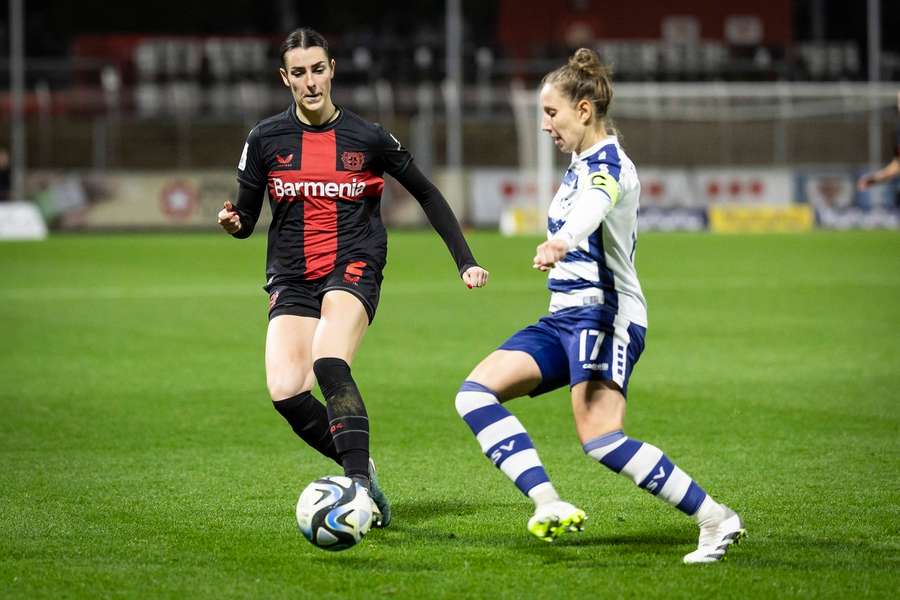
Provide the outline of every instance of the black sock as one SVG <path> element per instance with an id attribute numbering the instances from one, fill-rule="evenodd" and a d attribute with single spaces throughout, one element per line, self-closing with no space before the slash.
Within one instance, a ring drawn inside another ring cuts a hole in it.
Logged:
<path id="1" fill-rule="evenodd" d="M 314 364 L 314 372 L 325 397 L 328 418 L 335 446 L 346 476 L 353 478 L 368 487 L 369 483 L 368 465 L 369 453 L 369 424 L 366 410 L 360 393 L 352 377 L 349 365 L 343 359 L 329 357 L 316 360 Z"/>
<path id="2" fill-rule="evenodd" d="M 292 397 L 278 401 L 273 401 L 273 406 L 285 419 L 290 425 L 295 433 L 309 445 L 325 456 L 341 464 L 329 426 L 326 408 L 314 397 L 310 391 L 305 391 Z"/>

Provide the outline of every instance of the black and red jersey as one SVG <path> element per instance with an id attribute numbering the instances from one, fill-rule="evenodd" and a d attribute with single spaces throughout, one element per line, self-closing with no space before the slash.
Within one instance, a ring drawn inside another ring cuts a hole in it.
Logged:
<path id="1" fill-rule="evenodd" d="M 386 263 L 387 237 L 380 215 L 380 202 L 384 184 L 384 172 L 400 179 L 412 161 L 410 153 L 386 130 L 343 108 L 335 120 L 319 127 L 301 123 L 292 105 L 286 111 L 262 121 L 252 129 L 247 139 L 238 167 L 238 180 L 242 187 L 260 191 L 258 206 L 241 206 L 239 210 L 246 235 L 251 232 L 259 215 L 263 189 L 267 190 L 272 214 L 268 240 L 267 277 L 269 284 L 287 280 L 314 280 L 326 276 L 337 266 L 351 260 L 363 260 L 381 270 Z M 475 264 L 468 252 L 469 263 Z"/>

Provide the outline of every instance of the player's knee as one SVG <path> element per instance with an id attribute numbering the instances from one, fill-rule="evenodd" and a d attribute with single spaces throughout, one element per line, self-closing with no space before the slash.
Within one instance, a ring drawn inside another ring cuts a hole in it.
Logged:
<path id="1" fill-rule="evenodd" d="M 267 381 L 267 386 L 271 400 L 277 402 L 292 397 L 301 391 L 299 385 L 281 380 L 272 380 L 270 377 Z"/>
<path id="2" fill-rule="evenodd" d="M 465 381 L 467 382 L 486 381 L 492 371 L 490 362 L 491 358 L 490 356 L 478 364 L 477 364 L 468 375 Z"/>
<path id="3" fill-rule="evenodd" d="M 485 406 L 499 403 L 497 396 L 492 390 L 481 384 L 467 379 L 460 388 L 455 400 L 455 407 L 460 417 L 464 417 L 468 413 Z"/>
<path id="4" fill-rule="evenodd" d="M 298 373 L 294 371 L 277 371 L 267 373 L 267 389 L 272 400 L 277 402 L 294 396 L 304 391 L 312 388 L 314 381 L 312 370 L 304 373 Z"/>

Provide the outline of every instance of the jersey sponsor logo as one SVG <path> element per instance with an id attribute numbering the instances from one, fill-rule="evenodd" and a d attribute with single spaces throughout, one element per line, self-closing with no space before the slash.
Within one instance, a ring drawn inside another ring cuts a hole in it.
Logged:
<path id="1" fill-rule="evenodd" d="M 345 170 L 356 171 L 362 170 L 365 160 L 365 152 L 342 152 L 341 159 Z"/>
<path id="2" fill-rule="evenodd" d="M 355 179 L 345 183 L 310 181 L 284 182 L 280 177 L 274 177 L 271 181 L 275 196 L 279 199 L 286 197 L 314 197 L 335 199 L 339 198 L 352 199 L 360 197 L 366 189 L 366 182 Z"/>
<path id="3" fill-rule="evenodd" d="M 283 156 L 276 154 L 275 156 L 276 160 L 279 165 L 290 165 L 293 161 L 294 155 L 291 153 Z"/>
<path id="4" fill-rule="evenodd" d="M 363 261 L 357 261 L 348 264 L 345 270 L 344 277 L 344 282 L 347 283 L 357 285 L 363 274 L 363 270 L 367 264 Z"/>

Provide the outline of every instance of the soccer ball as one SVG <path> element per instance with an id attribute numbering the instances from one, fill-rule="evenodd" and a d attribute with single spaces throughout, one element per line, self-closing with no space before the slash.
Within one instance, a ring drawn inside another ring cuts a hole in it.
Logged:
<path id="1" fill-rule="evenodd" d="M 316 547 L 331 551 L 345 550 L 357 544 L 370 529 L 372 522 L 372 502 L 366 490 L 357 483 L 345 476 L 328 476 L 314 481 L 307 486 L 300 495 L 296 508 L 296 517 L 298 526 L 302 534 Z"/>

